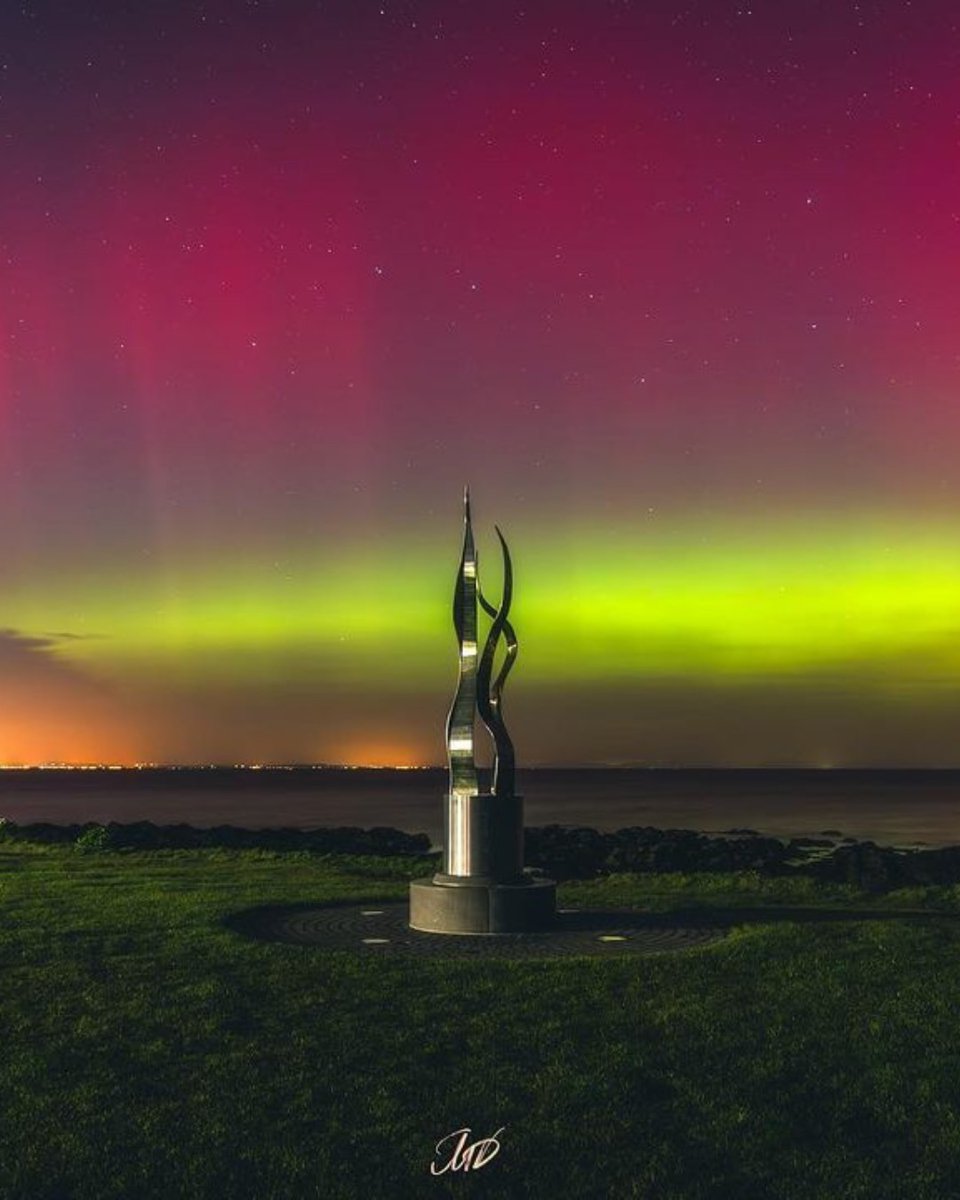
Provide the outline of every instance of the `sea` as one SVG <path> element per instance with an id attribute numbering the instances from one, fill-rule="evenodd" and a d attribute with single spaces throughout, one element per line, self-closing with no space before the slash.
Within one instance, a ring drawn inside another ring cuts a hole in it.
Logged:
<path id="1" fill-rule="evenodd" d="M 636 826 L 694 830 L 713 834 L 745 829 L 776 837 L 841 836 L 899 846 L 960 845 L 960 770 L 692 770 L 592 769 L 529 769 L 518 773 L 518 785 L 524 796 L 525 825 L 585 826 L 604 831 Z M 232 826 L 249 829 L 388 826 L 414 833 L 426 833 L 435 847 L 441 841 L 446 773 L 440 769 L 367 769 L 302 767 L 298 768 L 0 769 L 0 817 L 22 824 L 36 822 L 67 824 L 150 821 L 159 825 L 186 823 L 197 827 Z"/>

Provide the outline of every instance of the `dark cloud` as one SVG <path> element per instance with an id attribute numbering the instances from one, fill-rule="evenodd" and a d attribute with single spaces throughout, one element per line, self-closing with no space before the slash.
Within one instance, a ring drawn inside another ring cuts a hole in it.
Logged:
<path id="1" fill-rule="evenodd" d="M 66 641 L 95 640 L 100 638 L 104 635 L 91 633 L 77 633 L 66 631 L 57 631 L 42 634 L 41 637 L 55 640 L 56 641 Z"/>
<path id="2" fill-rule="evenodd" d="M 82 684 L 91 687 L 99 686 L 77 666 L 60 655 L 59 650 L 64 642 L 83 635 L 71 635 L 63 633 L 44 633 L 34 634 L 8 627 L 0 629 L 0 671 L 5 681 L 36 682 L 58 680 L 65 683 Z"/>
<path id="3" fill-rule="evenodd" d="M 57 636 L 52 634 L 30 635 L 11 628 L 2 628 L 0 632 L 0 663 L 8 662 L 31 661 L 37 656 L 46 657 L 56 646 Z"/>

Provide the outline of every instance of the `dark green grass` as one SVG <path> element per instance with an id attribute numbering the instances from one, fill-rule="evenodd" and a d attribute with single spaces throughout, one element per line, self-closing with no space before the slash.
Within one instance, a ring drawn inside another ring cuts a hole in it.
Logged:
<path id="1" fill-rule="evenodd" d="M 402 861 L 218 851 L 89 854 L 8 844 L 0 849 L 0 1196 L 3 1200 L 241 1198 L 276 1200 L 441 1196 L 779 1200 L 945 1200 L 960 1195 L 960 939 L 956 889 L 923 889 L 877 898 L 803 879 L 773 880 L 750 876 L 621 876 L 561 888 L 562 903 L 741 910 L 745 922 L 714 947 L 658 957 L 521 963 L 376 960 L 245 940 L 224 927 L 223 918 L 255 904 L 404 897 L 411 867 Z M 431 1178 L 434 1142 L 463 1125 L 482 1137 L 505 1125 L 500 1155 L 475 1175 Z M 845 908 L 884 912 L 883 920 L 809 921 L 810 910 Z M 928 913 L 915 919 L 893 915 L 906 908 Z"/>

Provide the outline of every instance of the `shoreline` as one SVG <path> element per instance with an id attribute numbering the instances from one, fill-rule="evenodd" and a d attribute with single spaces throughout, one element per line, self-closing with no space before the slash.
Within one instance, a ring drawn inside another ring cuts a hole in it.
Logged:
<path id="1" fill-rule="evenodd" d="M 763 836 L 785 839 L 822 836 L 824 831 L 888 846 L 933 848 L 960 844 L 960 770 L 788 770 L 526 769 L 519 772 L 518 789 L 523 794 L 525 825 L 538 827 L 550 824 L 592 827 L 608 834 L 627 827 L 687 829 L 718 837 L 731 828 L 751 828 Z M 260 770 L 256 769 L 0 771 L 0 815 L 18 822 L 190 824 L 199 827 L 233 826 L 246 829 L 386 826 L 425 833 L 435 844 L 441 839 L 445 770 L 331 769 Z"/>
<path id="2" fill-rule="evenodd" d="M 808 876 L 825 882 L 847 884 L 869 891 L 887 891 L 906 886 L 952 886 L 960 884 L 960 845 L 897 847 L 840 835 L 833 829 L 818 837 L 775 838 L 741 826 L 713 835 L 690 829 L 633 826 L 606 833 L 587 826 L 552 825 L 524 827 L 524 869 L 556 878 L 558 882 L 627 873 L 647 875 L 749 872 L 765 876 Z M 411 834 L 393 827 L 323 826 L 307 830 L 288 828 L 249 829 L 228 825 L 200 827 L 187 824 L 159 825 L 146 821 L 121 824 L 35 822 L 20 824 L 0 817 L 0 849 L 22 845 L 54 846 L 84 853 L 120 853 L 162 851 L 254 851 L 317 858 L 332 856 L 393 858 L 409 864 L 401 869 L 411 878 L 438 868 L 439 852 L 426 833 Z"/>
<path id="3" fill-rule="evenodd" d="M 329 823 L 304 825 L 278 824 L 236 824 L 228 822 L 213 822 L 92 819 L 81 821 L 53 821 L 42 819 L 15 819 L 0 813 L 0 842 L 11 836 L 16 840 L 28 840 L 34 830 L 41 841 L 62 842 L 92 828 L 151 831 L 152 835 L 197 835 L 200 839 L 236 836 L 242 839 L 262 839 L 268 841 L 278 837 L 305 837 L 350 831 L 366 835 L 395 835 L 399 838 L 424 839 L 428 847 L 423 853 L 441 853 L 442 844 L 423 831 L 382 824 L 350 825 Z M 838 828 L 787 834 L 749 827 L 715 827 L 642 824 L 608 828 L 571 822 L 552 821 L 542 824 L 524 823 L 524 830 L 533 833 L 550 830 L 609 837 L 641 830 L 667 836 L 698 837 L 716 841 L 741 840 L 777 841 L 786 846 L 820 849 L 830 846 L 871 845 L 904 853 L 951 849 L 960 850 L 960 841 L 932 842 L 908 839 L 895 842 L 879 842 L 875 838 L 849 835 Z"/>

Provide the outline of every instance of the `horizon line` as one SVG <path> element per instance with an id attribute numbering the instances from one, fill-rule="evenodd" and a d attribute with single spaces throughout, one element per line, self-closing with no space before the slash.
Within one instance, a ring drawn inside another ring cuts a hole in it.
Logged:
<path id="1" fill-rule="evenodd" d="M 274 762 L 262 763 L 222 762 L 136 762 L 130 763 L 49 761 L 36 763 L 22 762 L 0 763 L 0 771 L 96 771 L 197 770 L 290 771 L 298 770 L 429 771 L 446 771 L 448 765 L 439 763 L 406 764 L 315 762 Z M 613 761 L 608 762 L 551 763 L 547 762 L 532 763 L 524 767 L 523 771 L 557 770 L 710 771 L 960 771 L 960 762 L 952 764 L 824 764 L 791 762 L 754 764 L 662 763 Z"/>

